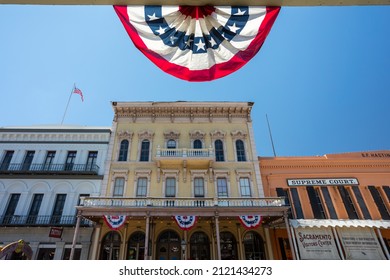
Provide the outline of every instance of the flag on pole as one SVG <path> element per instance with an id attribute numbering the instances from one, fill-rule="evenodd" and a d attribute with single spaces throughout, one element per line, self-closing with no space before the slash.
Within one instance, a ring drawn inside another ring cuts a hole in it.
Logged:
<path id="1" fill-rule="evenodd" d="M 81 97 L 82 103 L 84 100 L 83 93 L 82 92 L 79 88 L 75 87 L 74 88 L 72 93 L 80 95 Z"/>
<path id="2" fill-rule="evenodd" d="M 166 6 L 162 5 L 144 6 L 130 5 L 132 6 L 113 6 L 116 12 L 131 39 L 136 47 L 149 59 L 162 70 L 178 78 L 189 81 L 208 81 L 220 78 L 230 74 L 244 66 L 261 48 L 280 10 L 280 7 L 252 6 Z"/>

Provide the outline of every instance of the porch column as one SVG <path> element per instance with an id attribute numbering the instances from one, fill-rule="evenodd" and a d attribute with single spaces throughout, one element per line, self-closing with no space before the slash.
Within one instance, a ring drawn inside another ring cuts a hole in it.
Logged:
<path id="1" fill-rule="evenodd" d="M 294 260 L 298 259 L 297 258 L 297 253 L 295 249 L 295 243 L 293 243 L 292 237 L 291 235 L 290 228 L 288 220 L 289 220 L 288 217 L 287 213 L 284 213 L 284 218 L 287 232 L 290 245 L 290 246 L 292 250 L 292 255 Z"/>
<path id="2" fill-rule="evenodd" d="M 274 260 L 273 250 L 272 248 L 270 236 L 269 229 L 268 227 L 263 227 L 266 241 L 266 245 L 268 253 L 268 259 L 270 260 Z"/>
<path id="3" fill-rule="evenodd" d="M 243 260 L 245 259 L 243 249 L 243 242 L 241 234 L 240 225 L 240 223 L 238 223 L 236 224 L 237 228 L 238 242 L 238 249 L 239 255 L 239 259 Z"/>
<path id="4" fill-rule="evenodd" d="M 150 217 L 149 213 L 147 213 L 146 218 L 146 222 L 145 239 L 145 245 L 144 260 L 148 260 L 149 244 L 149 239 L 150 223 Z"/>
<path id="5" fill-rule="evenodd" d="M 119 259 L 124 260 L 125 260 L 126 256 L 126 250 L 127 240 L 127 236 L 128 224 L 126 224 L 126 226 L 124 228 L 124 232 L 123 237 L 124 235 L 123 241 L 121 246 L 120 255 Z"/>
<path id="6" fill-rule="evenodd" d="M 90 259 L 93 260 L 97 260 L 98 258 L 97 249 L 98 251 L 99 238 L 101 230 L 101 224 L 99 223 L 97 223 L 94 229 L 93 234 L 91 248 Z"/>
<path id="7" fill-rule="evenodd" d="M 219 218 L 217 213 L 215 216 L 215 228 L 216 232 L 217 246 L 217 259 L 220 260 L 221 260 L 221 253 L 220 240 L 219 223 Z"/>
<path id="8" fill-rule="evenodd" d="M 75 251 L 76 244 L 79 230 L 81 221 L 81 212 L 79 209 L 77 212 L 77 220 L 74 235 L 71 249 L 70 256 L 69 260 L 73 260 Z"/>
<path id="9" fill-rule="evenodd" d="M 377 233 L 380 240 L 381 244 L 384 249 L 385 254 L 388 260 L 390 260 L 390 257 L 389 252 L 384 241 L 381 233 L 379 228 L 377 228 Z"/>

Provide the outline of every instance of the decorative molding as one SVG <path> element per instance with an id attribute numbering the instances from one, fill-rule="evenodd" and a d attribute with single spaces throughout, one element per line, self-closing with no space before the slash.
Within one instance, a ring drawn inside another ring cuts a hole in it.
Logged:
<path id="1" fill-rule="evenodd" d="M 138 133 L 138 138 L 143 140 L 147 140 L 151 141 L 154 136 L 154 132 L 148 130 L 144 130 L 139 132 Z"/>
<path id="2" fill-rule="evenodd" d="M 206 133 L 202 131 L 198 130 L 193 130 L 195 131 L 189 132 L 190 139 L 193 140 L 203 140 L 205 137 Z"/>
<path id="3" fill-rule="evenodd" d="M 224 139 L 226 135 L 226 132 L 225 132 L 221 130 L 215 130 L 211 132 L 210 133 L 211 138 L 213 141 L 219 139 Z"/>
<path id="4" fill-rule="evenodd" d="M 235 140 L 242 139 L 240 140 L 245 140 L 247 136 L 247 133 L 241 130 L 234 130 L 236 131 L 232 131 L 231 134 L 232 138 Z"/>
<path id="5" fill-rule="evenodd" d="M 172 139 L 173 140 L 178 140 L 180 136 L 180 132 L 175 131 L 171 130 L 173 131 L 164 132 L 163 134 L 165 139 L 168 140 Z"/>
<path id="6" fill-rule="evenodd" d="M 119 131 L 117 134 L 117 138 L 120 140 L 126 139 L 131 140 L 132 140 L 133 134 L 134 134 L 133 132 L 125 131 L 121 130 L 123 131 Z"/>

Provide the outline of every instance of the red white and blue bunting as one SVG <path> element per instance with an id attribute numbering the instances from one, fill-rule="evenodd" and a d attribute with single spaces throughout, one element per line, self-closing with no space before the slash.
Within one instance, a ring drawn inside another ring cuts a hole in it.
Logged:
<path id="1" fill-rule="evenodd" d="M 278 15 L 281 7 L 249 6 L 167 6 L 163 5 L 143 6 L 131 5 L 133 6 L 114 6 L 114 9 L 134 44 L 143 54 L 162 70 L 178 78 L 189 81 L 208 81 L 221 78 L 234 72 L 246 64 L 260 50 Z"/>
<path id="2" fill-rule="evenodd" d="M 103 216 L 106 223 L 112 230 L 118 230 L 125 224 L 126 220 L 126 216 L 125 215 L 115 216 L 105 215 Z"/>
<path id="3" fill-rule="evenodd" d="M 243 226 L 248 229 L 254 229 L 258 227 L 261 223 L 262 219 L 262 216 L 258 215 L 247 215 L 245 216 L 239 216 L 239 219 Z"/>
<path id="4" fill-rule="evenodd" d="M 183 230 L 190 230 L 195 224 L 197 220 L 197 216 L 174 216 L 174 218 L 178 226 Z"/>

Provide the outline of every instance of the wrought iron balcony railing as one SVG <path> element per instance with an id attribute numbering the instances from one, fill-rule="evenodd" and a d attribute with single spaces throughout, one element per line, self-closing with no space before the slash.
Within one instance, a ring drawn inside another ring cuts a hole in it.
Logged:
<path id="1" fill-rule="evenodd" d="M 184 208 L 201 207 L 203 208 L 220 206 L 221 207 L 274 207 L 285 206 L 285 201 L 283 197 L 271 198 L 152 198 L 148 197 L 134 198 L 110 197 L 98 197 L 94 198 L 90 197 L 81 198 L 81 205 L 85 207 L 159 207 L 173 207 Z"/>
<path id="2" fill-rule="evenodd" d="M 52 173 L 59 174 L 57 173 L 67 174 L 71 173 L 72 174 L 90 174 L 97 175 L 99 171 L 99 167 L 95 164 L 32 164 L 14 163 L 6 166 L 0 166 L 0 173 L 43 173 L 48 174 Z"/>
<path id="3" fill-rule="evenodd" d="M 4 216 L 0 216 L 0 226 L 75 226 L 77 218 L 75 215 L 65 215 L 61 216 L 51 215 L 38 215 L 34 216 L 28 215 L 6 215 Z M 92 226 L 92 222 L 86 219 L 82 218 L 81 225 L 84 226 Z"/>

